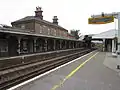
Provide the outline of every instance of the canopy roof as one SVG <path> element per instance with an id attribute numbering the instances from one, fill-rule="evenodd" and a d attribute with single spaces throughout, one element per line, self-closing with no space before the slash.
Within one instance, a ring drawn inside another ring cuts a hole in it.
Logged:
<path id="1" fill-rule="evenodd" d="M 94 34 L 96 35 L 92 36 L 92 39 L 112 39 L 118 36 L 118 30 L 113 29 L 111 30 L 110 30 L 103 32 L 99 34 Z"/>

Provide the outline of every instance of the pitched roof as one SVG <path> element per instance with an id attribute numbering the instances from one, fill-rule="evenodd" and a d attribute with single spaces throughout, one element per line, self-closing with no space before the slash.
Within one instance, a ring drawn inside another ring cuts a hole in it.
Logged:
<path id="1" fill-rule="evenodd" d="M 34 20 L 42 22 L 49 25 L 63 29 L 67 31 L 69 31 L 64 28 L 58 25 L 54 24 L 51 22 L 45 20 L 41 20 L 40 18 L 33 16 L 27 16 L 23 18 L 15 21 L 10 24 L 12 24 L 20 22 L 22 22 L 30 20 Z"/>
<path id="2" fill-rule="evenodd" d="M 94 39 L 111 39 L 118 36 L 118 30 L 113 29 L 111 30 L 110 30 L 103 32 L 99 34 L 97 34 L 91 37 Z"/>

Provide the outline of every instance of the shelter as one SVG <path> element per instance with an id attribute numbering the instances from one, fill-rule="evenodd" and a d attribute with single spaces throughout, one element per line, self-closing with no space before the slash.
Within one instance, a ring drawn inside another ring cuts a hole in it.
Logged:
<path id="1" fill-rule="evenodd" d="M 114 52 L 116 52 L 117 48 L 117 39 L 118 33 L 117 35 L 118 30 L 112 29 L 113 30 L 109 30 L 98 34 L 96 34 L 93 36 L 92 37 L 92 41 L 102 41 L 102 46 L 103 44 L 102 49 L 103 51 Z"/>

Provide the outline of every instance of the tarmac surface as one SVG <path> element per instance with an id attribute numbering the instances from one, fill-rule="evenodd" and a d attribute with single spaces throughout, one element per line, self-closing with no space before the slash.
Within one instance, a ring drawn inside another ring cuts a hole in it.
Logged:
<path id="1" fill-rule="evenodd" d="M 76 61 L 58 69 L 50 73 L 49 74 L 42 77 L 29 83 L 17 88 L 17 89 L 14 90 L 120 90 L 120 76 L 118 74 L 119 71 L 116 72 L 116 71 L 109 68 L 105 65 L 103 64 L 107 57 L 106 58 L 107 53 L 105 52 L 101 52 L 97 53 L 96 51 L 80 59 L 76 60 Z"/>

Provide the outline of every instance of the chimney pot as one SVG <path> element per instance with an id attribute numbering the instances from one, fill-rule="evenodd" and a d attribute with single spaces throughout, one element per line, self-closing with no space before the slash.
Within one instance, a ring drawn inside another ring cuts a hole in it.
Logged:
<path id="1" fill-rule="evenodd" d="M 53 19 L 53 24 L 57 24 L 58 26 L 58 20 L 57 16 L 54 16 Z"/>
<path id="2" fill-rule="evenodd" d="M 43 12 L 41 8 L 42 7 L 37 6 L 39 7 L 37 7 L 36 6 L 35 17 L 41 18 L 39 19 L 43 20 L 43 17 L 42 12 Z"/>

